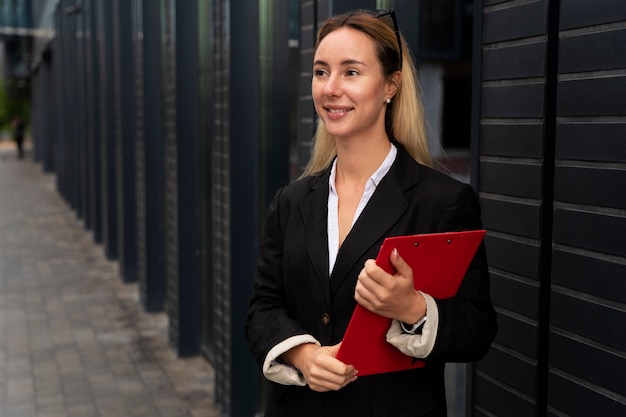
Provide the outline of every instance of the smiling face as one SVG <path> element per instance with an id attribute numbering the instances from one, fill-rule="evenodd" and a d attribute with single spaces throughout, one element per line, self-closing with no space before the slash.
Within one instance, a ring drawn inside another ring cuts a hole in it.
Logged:
<path id="1" fill-rule="evenodd" d="M 328 34 L 318 45 L 314 58 L 312 88 L 313 99 L 317 113 L 326 126 L 329 133 L 337 138 L 366 137 L 380 137 L 385 135 L 384 121 L 387 98 L 392 98 L 397 90 L 394 84 L 384 77 L 381 64 L 375 53 L 375 43 L 367 34 L 352 28 L 343 27 Z"/>

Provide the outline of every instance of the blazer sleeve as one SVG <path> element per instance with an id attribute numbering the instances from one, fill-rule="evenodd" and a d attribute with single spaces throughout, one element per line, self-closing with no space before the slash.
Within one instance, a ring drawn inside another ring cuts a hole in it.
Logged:
<path id="1" fill-rule="evenodd" d="M 287 222 L 288 211 L 282 197 L 283 190 L 278 190 L 269 206 L 264 233 L 261 243 L 253 294 L 250 303 L 245 325 L 245 331 L 250 349 L 259 366 L 263 366 L 271 350 L 282 342 L 295 336 L 307 334 L 302 327 L 290 317 L 286 298 L 282 265 L 283 253 L 284 230 Z"/>
<path id="2" fill-rule="evenodd" d="M 470 265 L 455 297 L 447 299 L 436 299 L 439 312 L 439 326 L 434 347 L 426 361 L 433 360 L 452 362 L 470 362 L 480 360 L 487 353 L 497 331 L 496 313 L 491 302 L 489 275 L 485 246 L 483 241 Z M 457 231 L 478 229 L 482 228 L 480 208 L 478 199 L 473 189 L 468 184 L 463 184 L 450 197 L 440 218 L 438 227 L 439 231 Z"/>

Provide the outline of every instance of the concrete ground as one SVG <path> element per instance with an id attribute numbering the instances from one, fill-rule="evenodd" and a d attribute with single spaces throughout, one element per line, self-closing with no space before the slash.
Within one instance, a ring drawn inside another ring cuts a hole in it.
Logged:
<path id="1" fill-rule="evenodd" d="M 214 404 L 214 371 L 203 357 L 177 358 L 167 341 L 167 319 L 165 314 L 146 314 L 140 305 L 137 284 L 123 284 L 119 276 L 117 263 L 106 259 L 101 246 L 94 244 L 91 234 L 57 192 L 54 175 L 43 173 L 40 165 L 33 162 L 28 146 L 25 159 L 18 159 L 12 142 L 2 141 L 0 145 L 0 417 L 215 417 L 220 415 Z"/>

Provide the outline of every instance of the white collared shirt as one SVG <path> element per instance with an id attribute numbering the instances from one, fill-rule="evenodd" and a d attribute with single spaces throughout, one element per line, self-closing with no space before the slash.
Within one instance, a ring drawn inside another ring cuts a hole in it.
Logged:
<path id="1" fill-rule="evenodd" d="M 336 259 L 339 248 L 338 204 L 338 196 L 335 185 L 336 175 L 336 158 L 332 166 L 329 181 L 328 213 L 327 226 L 328 232 L 329 264 L 329 276 L 331 275 Z M 378 185 L 390 169 L 397 155 L 397 148 L 392 144 L 387 156 L 379 167 L 368 180 L 353 219 L 352 226 L 353 226 L 372 196 Z"/>

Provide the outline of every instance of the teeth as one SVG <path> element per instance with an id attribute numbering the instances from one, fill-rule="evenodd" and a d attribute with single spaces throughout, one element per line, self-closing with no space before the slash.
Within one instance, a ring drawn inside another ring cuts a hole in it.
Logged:
<path id="1" fill-rule="evenodd" d="M 331 113 L 340 113 L 348 111 L 348 109 L 329 109 L 327 110 Z"/>

